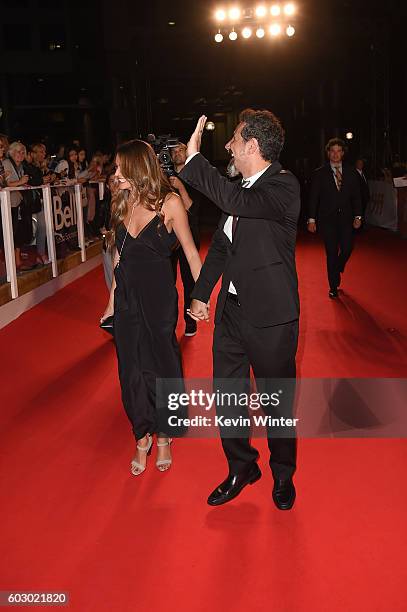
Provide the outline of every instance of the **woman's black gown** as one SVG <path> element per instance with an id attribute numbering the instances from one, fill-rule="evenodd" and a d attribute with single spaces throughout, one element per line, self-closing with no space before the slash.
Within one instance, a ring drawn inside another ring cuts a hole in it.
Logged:
<path id="1" fill-rule="evenodd" d="M 170 233 L 157 215 L 134 238 L 129 232 L 125 238 L 126 229 L 123 224 L 118 228 L 116 244 L 119 254 L 124 240 L 125 241 L 119 262 L 115 269 L 116 288 L 114 298 L 114 331 L 123 404 L 132 426 L 135 437 L 139 439 L 148 434 L 163 432 L 169 435 L 178 435 L 168 425 L 167 402 L 157 402 L 156 387 L 157 379 L 178 379 L 170 383 L 171 391 L 182 392 L 183 388 L 182 379 L 183 375 L 179 348 L 175 333 L 178 311 L 178 297 L 174 282 L 170 256 L 177 242 L 174 231 Z"/>

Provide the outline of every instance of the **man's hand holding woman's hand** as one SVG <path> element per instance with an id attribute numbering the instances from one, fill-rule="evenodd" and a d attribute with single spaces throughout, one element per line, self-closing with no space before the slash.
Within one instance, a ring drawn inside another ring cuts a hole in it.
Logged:
<path id="1" fill-rule="evenodd" d="M 190 308 L 186 310 L 190 316 L 196 321 L 200 321 L 205 320 L 203 321 L 209 322 L 209 301 L 206 305 L 206 303 L 196 299 L 193 299 Z"/>

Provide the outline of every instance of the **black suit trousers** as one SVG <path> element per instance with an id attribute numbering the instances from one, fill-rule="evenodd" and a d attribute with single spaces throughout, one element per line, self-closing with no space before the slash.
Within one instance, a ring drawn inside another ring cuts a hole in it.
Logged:
<path id="1" fill-rule="evenodd" d="M 191 317 L 188 315 L 187 311 L 190 307 L 192 299 L 191 296 L 192 291 L 195 285 L 195 282 L 192 276 L 189 264 L 181 245 L 171 254 L 171 260 L 175 283 L 177 279 L 177 273 L 178 261 L 179 263 L 180 273 L 183 286 L 184 300 L 184 318 L 185 322 L 191 321 Z M 200 247 L 199 240 L 193 239 L 198 250 Z"/>
<path id="2" fill-rule="evenodd" d="M 353 248 L 353 221 L 348 217 L 344 218 L 339 214 L 331 219 L 320 221 L 320 230 L 324 241 L 327 261 L 327 269 L 329 285 L 331 289 L 336 289 L 340 284 L 340 273 L 344 272 L 345 266 L 351 255 Z"/>
<path id="3" fill-rule="evenodd" d="M 248 393 L 251 366 L 256 380 L 257 393 L 283 391 L 284 400 L 279 408 L 263 408 L 263 412 L 272 416 L 284 416 L 291 419 L 294 401 L 296 368 L 295 359 L 298 341 L 298 320 L 279 325 L 262 328 L 256 328 L 246 320 L 239 305 L 228 297 L 221 320 L 215 327 L 213 349 L 214 386 L 221 391 L 225 389 L 226 379 L 230 381 L 228 391 L 239 393 Z M 286 428 L 278 429 L 271 427 L 267 429 L 268 444 L 270 452 L 270 467 L 275 479 L 286 479 L 292 476 L 296 467 L 296 454 L 297 444 L 294 428 L 288 434 Z M 235 474 L 243 471 L 258 458 L 258 451 L 250 445 L 250 428 L 242 427 L 237 431 L 220 427 L 223 449 L 229 465 L 230 472 Z M 245 406 L 235 405 L 227 409 L 217 406 L 218 415 L 247 417 L 249 409 Z"/>

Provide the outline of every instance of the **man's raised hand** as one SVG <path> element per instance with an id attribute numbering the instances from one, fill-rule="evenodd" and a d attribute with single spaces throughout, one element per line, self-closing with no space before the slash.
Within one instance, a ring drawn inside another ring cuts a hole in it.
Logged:
<path id="1" fill-rule="evenodd" d="M 199 119 L 197 123 L 196 127 L 187 145 L 187 149 L 186 153 L 188 157 L 200 151 L 202 135 L 205 125 L 208 116 L 202 115 Z"/>

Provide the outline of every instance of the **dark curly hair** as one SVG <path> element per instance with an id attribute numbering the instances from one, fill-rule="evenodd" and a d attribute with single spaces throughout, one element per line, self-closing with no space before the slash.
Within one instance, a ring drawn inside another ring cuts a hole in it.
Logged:
<path id="1" fill-rule="evenodd" d="M 342 148 L 343 152 L 346 153 L 348 149 L 347 145 L 345 143 L 342 139 L 338 138 L 331 138 L 326 145 L 325 148 L 326 153 L 328 153 L 330 149 L 334 146 L 338 146 Z"/>
<path id="2" fill-rule="evenodd" d="M 241 132 L 242 138 L 246 142 L 252 138 L 257 140 L 262 158 L 267 161 L 273 162 L 278 158 L 283 147 L 285 138 L 285 133 L 280 121 L 271 111 L 263 110 L 245 109 L 240 113 L 239 120 L 245 124 Z"/>

